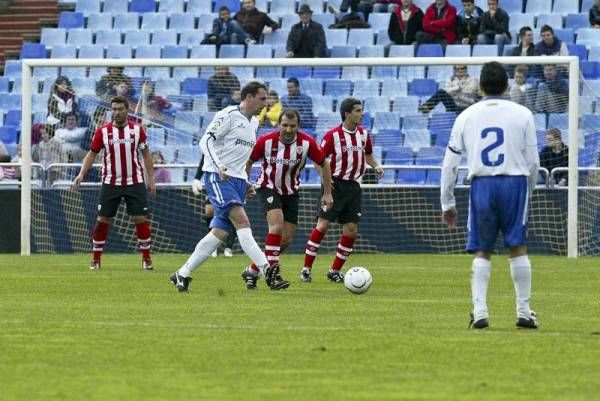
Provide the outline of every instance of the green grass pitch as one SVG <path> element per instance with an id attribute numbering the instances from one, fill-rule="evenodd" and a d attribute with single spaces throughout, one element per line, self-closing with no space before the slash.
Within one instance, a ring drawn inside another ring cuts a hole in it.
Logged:
<path id="1" fill-rule="evenodd" d="M 212 259 L 195 273 L 189 294 L 179 294 L 168 281 L 169 274 L 185 260 L 187 255 L 154 255 L 155 272 L 142 272 L 138 255 L 105 255 L 102 271 L 88 272 L 88 255 L 39 255 L 28 257 L 0 254 L 0 401 L 60 400 L 111 401 L 186 400 L 300 400 L 304 401 L 389 400 L 466 400 L 557 401 L 600 400 L 600 259 L 533 256 L 533 305 L 542 326 L 536 331 L 520 331 L 514 328 L 514 294 L 506 257 L 495 257 L 489 293 L 491 330 L 468 331 L 470 257 L 439 255 L 352 255 L 348 265 L 362 265 L 371 270 L 375 282 L 368 293 L 357 296 L 325 280 L 325 268 L 332 255 L 319 256 L 311 285 L 298 282 L 301 255 L 283 255 L 284 276 L 293 282 L 288 291 L 270 292 L 261 279 L 258 292 L 247 292 L 239 275 L 246 258 Z"/>

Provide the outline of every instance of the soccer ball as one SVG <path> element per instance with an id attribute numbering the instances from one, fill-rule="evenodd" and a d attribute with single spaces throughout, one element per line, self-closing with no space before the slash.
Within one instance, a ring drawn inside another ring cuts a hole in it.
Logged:
<path id="1" fill-rule="evenodd" d="M 361 294 L 366 292 L 370 287 L 372 283 L 372 277 L 370 273 L 366 268 L 362 267 L 351 267 L 347 272 L 344 278 L 344 284 L 347 289 L 351 292 L 355 294 Z"/>

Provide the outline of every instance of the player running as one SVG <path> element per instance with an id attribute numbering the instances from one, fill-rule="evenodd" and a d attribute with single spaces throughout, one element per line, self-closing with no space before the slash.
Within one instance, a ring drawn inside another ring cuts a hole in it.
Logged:
<path id="1" fill-rule="evenodd" d="M 538 327 L 536 316 L 529 306 L 531 291 L 531 265 L 527 255 L 527 240 L 528 210 L 531 193 L 535 186 L 539 165 L 536 133 L 533 115 L 529 109 L 511 101 L 500 98 L 508 88 L 508 76 L 503 66 L 497 62 L 490 62 L 483 65 L 480 78 L 480 88 L 486 97 L 481 101 L 469 107 L 459 115 L 454 124 L 442 168 L 441 193 L 442 219 L 450 227 L 456 226 L 457 216 L 454 187 L 461 158 L 466 153 L 468 165 L 468 176 L 471 180 L 467 251 L 475 253 L 472 268 L 471 286 L 473 306 L 470 327 L 481 329 L 489 327 L 489 317 L 486 298 L 491 269 L 491 258 L 498 232 L 502 231 L 510 259 L 511 274 L 516 294 L 517 327 L 534 329 Z"/>
<path id="2" fill-rule="evenodd" d="M 241 91 L 242 100 L 239 106 L 230 106 L 216 113 L 200 142 L 201 149 L 204 156 L 203 175 L 204 185 L 210 202 L 216 211 L 210 225 L 212 230 L 199 241 L 193 253 L 179 270 L 174 273 L 170 279 L 180 292 L 187 291 L 191 280 L 191 273 L 202 264 L 227 237 L 231 231 L 235 228 L 241 248 L 259 268 L 260 272 L 264 274 L 267 285 L 274 290 L 287 288 L 290 284 L 280 277 L 278 263 L 270 266 L 264 254 L 253 238 L 249 220 L 244 209 L 244 201 L 248 190 L 254 190 L 249 184 L 245 165 L 255 144 L 258 125 L 257 113 L 266 105 L 267 91 L 265 84 L 254 81 L 244 86 Z M 254 275 L 258 277 L 258 272 Z"/>
<path id="3" fill-rule="evenodd" d="M 279 117 L 279 129 L 262 136 L 258 140 L 246 165 L 246 171 L 250 173 L 253 163 L 262 159 L 263 161 L 257 184 L 258 188 L 257 192 L 264 207 L 269 227 L 264 249 L 267 259 L 271 265 L 279 263 L 279 256 L 291 243 L 297 229 L 299 206 L 299 182 L 298 177 L 308 158 L 320 167 L 319 172 L 324 189 L 321 199 L 321 207 L 326 210 L 330 209 L 333 203 L 330 166 L 319 145 L 310 135 L 298 130 L 300 123 L 300 113 L 294 109 L 285 109 Z M 253 263 L 242 274 L 248 289 L 255 289 L 258 269 Z"/>
<path id="4" fill-rule="evenodd" d="M 108 235 L 109 228 L 123 198 L 127 206 L 127 213 L 131 215 L 136 227 L 136 232 L 142 257 L 142 269 L 151 271 L 153 267 L 150 255 L 151 243 L 151 230 L 147 217 L 148 211 L 147 194 L 155 195 L 156 190 L 154 178 L 152 157 L 146 141 L 147 137 L 144 130 L 141 126 L 128 121 L 128 100 L 123 97 L 112 97 L 111 102 L 112 122 L 99 127 L 94 134 L 89 152 L 85 156 L 79 173 L 74 180 L 73 187 L 77 190 L 94 162 L 98 153 L 104 149 L 102 173 L 102 184 L 97 219 L 92 234 L 93 250 L 90 270 L 97 270 L 101 268 L 101 257 Z M 138 154 L 141 150 L 143 165 Z M 145 174 L 143 166 L 147 169 Z"/>
<path id="5" fill-rule="evenodd" d="M 331 166 L 333 186 L 333 207 L 329 210 L 319 209 L 317 225 L 313 230 L 306 245 L 304 266 L 301 272 L 301 282 L 311 282 L 311 269 L 319 247 L 331 223 L 336 221 L 343 225 L 342 234 L 337 247 L 336 256 L 326 277 L 333 282 L 339 283 L 343 282 L 342 266 L 352 252 L 354 242 L 357 236 L 359 222 L 361 215 L 361 189 L 359 181 L 365 171 L 367 164 L 374 169 L 379 180 L 383 175 L 384 171 L 372 154 L 372 146 L 369 134 L 360 124 L 364 114 L 361 100 L 353 98 L 346 98 L 341 102 L 340 112 L 343 123 L 325 134 L 321 145 L 326 156 L 331 158 Z"/>

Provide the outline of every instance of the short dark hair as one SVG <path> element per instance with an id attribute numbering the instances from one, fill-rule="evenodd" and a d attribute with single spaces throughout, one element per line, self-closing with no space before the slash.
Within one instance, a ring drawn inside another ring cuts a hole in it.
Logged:
<path id="1" fill-rule="evenodd" d="M 515 74 L 517 73 L 521 73 L 525 75 L 528 75 L 529 69 L 530 68 L 526 65 L 519 65 L 515 67 Z"/>
<path id="2" fill-rule="evenodd" d="M 129 103 L 128 99 L 122 96 L 116 96 L 111 99 L 111 105 L 114 103 L 120 104 L 124 104 L 127 109 L 129 107 Z"/>
<path id="3" fill-rule="evenodd" d="M 75 112 L 71 111 L 72 112 L 68 112 L 65 116 L 65 120 L 69 117 L 75 117 L 77 120 L 77 114 Z"/>
<path id="4" fill-rule="evenodd" d="M 503 94 L 506 90 L 508 86 L 508 76 L 504 67 L 498 62 L 493 61 L 484 64 L 481 71 L 480 80 L 480 87 L 486 95 L 497 96 Z"/>
<path id="5" fill-rule="evenodd" d="M 223 10 L 224 11 L 230 12 L 230 9 L 226 6 L 221 6 L 218 11 L 220 14 Z"/>
<path id="6" fill-rule="evenodd" d="M 340 105 L 340 113 L 342 121 L 345 121 L 346 115 L 346 113 L 351 113 L 355 105 L 362 105 L 361 101 L 355 98 L 350 97 L 343 100 Z"/>
<path id="7" fill-rule="evenodd" d="M 299 87 L 299 81 L 298 79 L 294 77 L 290 77 L 289 79 L 288 77 L 287 83 L 292 83 L 297 87 Z"/>
<path id="8" fill-rule="evenodd" d="M 556 128 L 549 128 L 546 133 L 546 135 L 550 135 L 554 137 L 554 138 L 558 138 L 562 139 L 562 133 L 560 129 Z"/>
<path id="9" fill-rule="evenodd" d="M 549 32 L 553 34 L 554 36 L 554 32 L 552 27 L 546 24 L 541 28 L 540 33 L 541 34 L 545 32 Z"/>
<path id="10" fill-rule="evenodd" d="M 301 121 L 300 114 L 297 109 L 291 108 L 285 108 L 279 116 L 278 123 L 281 123 L 283 116 L 287 117 L 289 119 L 296 117 L 298 124 L 299 127 Z"/>
<path id="11" fill-rule="evenodd" d="M 475 0 L 461 0 L 461 3 L 474 3 Z"/>
<path id="12" fill-rule="evenodd" d="M 255 96 L 257 94 L 260 89 L 264 89 L 265 91 L 269 91 L 268 90 L 265 84 L 257 81 L 252 81 L 244 85 L 244 86 L 241 90 L 241 99 L 243 100 L 249 95 Z"/>
<path id="13" fill-rule="evenodd" d="M 524 37 L 527 32 L 532 31 L 532 28 L 528 26 L 524 26 L 520 28 L 519 33 L 519 37 Z"/>

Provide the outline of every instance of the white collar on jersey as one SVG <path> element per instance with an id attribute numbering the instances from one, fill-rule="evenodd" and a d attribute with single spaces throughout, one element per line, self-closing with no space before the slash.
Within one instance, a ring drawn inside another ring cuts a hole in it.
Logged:
<path id="1" fill-rule="evenodd" d="M 343 132 L 350 134 L 352 134 L 352 135 L 357 133 L 358 129 L 358 124 L 356 127 L 354 131 L 351 131 L 347 129 L 343 126 L 343 124 L 341 125 Z"/>

